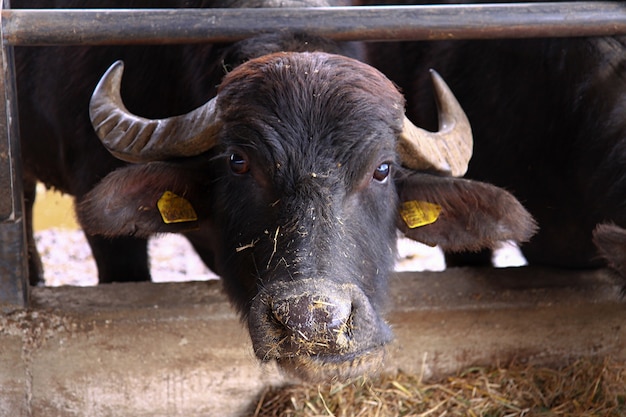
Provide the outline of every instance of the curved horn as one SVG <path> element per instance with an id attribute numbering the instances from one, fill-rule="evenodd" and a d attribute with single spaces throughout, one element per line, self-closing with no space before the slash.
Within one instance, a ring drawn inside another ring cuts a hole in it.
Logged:
<path id="1" fill-rule="evenodd" d="M 124 65 L 122 61 L 117 61 L 105 73 L 98 84 L 91 98 L 89 110 L 92 124 L 99 138 L 112 155 L 127 162 L 146 162 L 166 159 L 181 156 L 193 156 L 208 150 L 216 144 L 216 132 L 219 127 L 218 119 L 215 113 L 215 98 L 189 113 L 164 119 L 148 119 L 137 116 L 129 112 L 124 105 L 119 92 Z"/>
<path id="2" fill-rule="evenodd" d="M 415 170 L 435 169 L 459 177 L 465 174 L 472 155 L 473 143 L 470 123 L 462 108 L 445 82 L 436 71 L 431 70 L 431 76 L 434 87 L 439 115 L 439 131 L 433 133 L 417 127 L 405 116 L 403 129 L 398 144 L 398 152 L 404 165 Z"/>

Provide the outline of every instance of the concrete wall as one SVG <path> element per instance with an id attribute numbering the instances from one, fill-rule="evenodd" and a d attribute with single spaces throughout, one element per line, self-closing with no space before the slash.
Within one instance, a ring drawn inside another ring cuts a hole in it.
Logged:
<path id="1" fill-rule="evenodd" d="M 267 386 L 287 382 L 273 366 L 260 366 L 253 356 L 248 334 L 222 293 L 220 282 L 176 284 L 117 284 L 86 288 L 33 288 L 31 309 L 0 316 L 0 416 L 94 416 L 237 416 L 246 414 Z M 393 277 L 388 317 L 397 338 L 388 351 L 387 371 L 403 370 L 422 374 L 426 377 L 448 373 L 474 364 L 504 363 L 513 359 L 543 363 L 563 362 L 571 357 L 606 355 L 626 359 L 626 307 L 619 295 L 619 289 L 604 271 L 580 273 L 530 268 L 504 270 L 478 269 L 452 269 L 442 273 L 402 273 Z"/>

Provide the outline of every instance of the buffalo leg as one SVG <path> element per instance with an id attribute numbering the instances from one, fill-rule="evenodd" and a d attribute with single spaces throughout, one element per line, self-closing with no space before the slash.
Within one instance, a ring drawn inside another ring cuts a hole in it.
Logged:
<path id="1" fill-rule="evenodd" d="M 24 198 L 25 218 L 26 233 L 28 253 L 28 267 L 29 281 L 30 285 L 44 284 L 43 266 L 35 243 L 33 227 L 33 208 L 36 196 L 36 182 L 26 178 L 25 177 L 23 185 Z"/>
<path id="2" fill-rule="evenodd" d="M 87 239 L 90 245 L 98 269 L 99 277 L 99 283 L 123 282 L 138 281 L 150 281 L 150 276 L 147 245 L 147 240 L 129 237 L 117 238 L 107 238 L 99 236 L 89 236 L 88 234 Z"/>
<path id="3" fill-rule="evenodd" d="M 624 280 L 624 288 L 626 291 L 626 230 L 614 224 L 599 224 L 593 232 L 593 240 L 600 254 L 607 262 L 608 266 L 618 273 L 620 277 Z"/>
<path id="4" fill-rule="evenodd" d="M 489 249 L 486 249 L 476 252 L 445 253 L 446 267 L 480 266 L 492 266 L 492 251 Z"/>

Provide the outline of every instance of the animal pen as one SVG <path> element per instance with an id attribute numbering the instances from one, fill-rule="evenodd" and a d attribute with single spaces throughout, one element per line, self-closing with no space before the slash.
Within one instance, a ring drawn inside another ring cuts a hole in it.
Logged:
<path id="1" fill-rule="evenodd" d="M 23 209 L 13 47 L 29 45 L 83 45 L 188 43 L 233 41 L 266 31 L 296 30 L 340 40 L 422 40 L 568 36 L 592 36 L 626 34 L 626 7 L 619 2 L 582 2 L 564 3 L 263 9 L 11 10 L 7 0 L 1 5 L 1 44 L 0 160 L 0 308 L 0 415 L 23 416 L 131 415 L 136 416 L 214 415 L 231 416 L 243 415 L 265 387 L 286 382 L 274 367 L 256 363 L 243 325 L 222 293 L 220 282 L 167 284 L 134 283 L 82 288 L 29 288 L 27 276 L 27 254 Z M 398 273 L 391 278 L 391 302 L 386 317 L 394 329 L 395 341 L 388 350 L 386 370 L 412 372 L 428 377 L 453 372 L 466 366 L 519 360 L 537 363 L 558 363 L 570 358 L 609 355 L 626 361 L 626 309 L 617 286 L 606 271 L 570 271 L 529 267 L 516 269 L 453 268 L 444 272 Z"/>

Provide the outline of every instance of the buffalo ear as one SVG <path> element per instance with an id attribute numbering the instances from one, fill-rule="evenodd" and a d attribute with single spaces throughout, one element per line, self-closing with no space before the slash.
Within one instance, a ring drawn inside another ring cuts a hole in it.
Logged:
<path id="1" fill-rule="evenodd" d="M 201 191 L 205 192 L 191 171 L 183 169 L 175 164 L 163 162 L 155 162 L 141 165 L 130 165 L 112 172 L 87 194 L 76 203 L 78 219 L 86 234 L 112 236 L 133 236 L 146 238 L 153 234 L 169 232 L 176 233 L 198 229 L 201 214 L 209 212 L 202 207 Z"/>
<path id="2" fill-rule="evenodd" d="M 486 248 L 493 248 L 497 242 L 507 240 L 519 242 L 528 241 L 538 228 L 532 217 L 514 196 L 502 189 L 486 183 L 450 177 L 443 177 L 419 173 L 414 173 L 397 181 L 398 191 L 401 204 L 398 227 L 408 238 L 433 246 L 438 245 L 445 251 L 476 251 Z"/>

